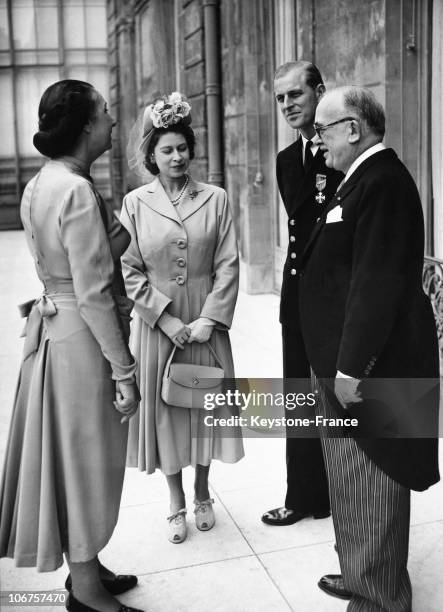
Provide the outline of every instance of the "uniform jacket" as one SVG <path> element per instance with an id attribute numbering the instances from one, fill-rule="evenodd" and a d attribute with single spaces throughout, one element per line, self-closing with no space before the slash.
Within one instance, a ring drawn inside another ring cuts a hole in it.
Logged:
<path id="1" fill-rule="evenodd" d="M 288 217 L 289 238 L 287 256 L 283 272 L 280 309 L 280 323 L 299 329 L 298 302 L 298 275 L 300 268 L 299 260 L 317 220 L 321 215 L 343 177 L 341 173 L 326 167 L 322 153 L 318 150 L 310 167 L 306 173 L 303 167 L 302 142 L 302 137 L 278 154 L 276 170 L 278 186 Z M 316 177 L 323 175 L 326 177 L 326 184 L 322 192 L 325 197 L 323 202 L 317 202 L 315 197 L 319 192 L 316 186 Z"/>
<path id="2" fill-rule="evenodd" d="M 302 257 L 302 272 L 300 306 L 302 329 L 309 359 L 315 374 L 320 377 L 335 377 L 337 369 L 358 379 L 385 379 L 438 378 L 439 371 L 437 335 L 431 303 L 422 288 L 422 276 L 424 249 L 424 225 L 420 199 L 413 179 L 392 149 L 386 149 L 371 156 L 360 165 L 331 201 L 314 230 Z M 411 488 L 424 489 L 438 479 L 436 441 L 431 438 L 398 440 L 361 438 L 357 441 L 372 459 L 395 480 Z M 438 394 L 433 393 L 425 407 L 404 402 L 402 420 L 408 422 L 413 430 L 423 415 L 419 410 L 427 410 L 428 432 L 437 424 Z M 369 418 L 363 402 L 355 409 Z M 398 414 L 392 415 L 393 426 Z"/>

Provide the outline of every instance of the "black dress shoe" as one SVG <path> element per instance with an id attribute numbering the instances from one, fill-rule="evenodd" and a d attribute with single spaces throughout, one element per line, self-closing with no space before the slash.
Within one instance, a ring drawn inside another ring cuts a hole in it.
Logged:
<path id="1" fill-rule="evenodd" d="M 66 609 L 70 612 L 100 612 L 96 609 L 88 606 L 84 604 L 77 600 L 71 592 L 69 592 L 66 604 Z M 122 605 L 117 612 L 145 612 L 142 610 L 138 609 Z"/>
<path id="2" fill-rule="evenodd" d="M 136 586 L 138 582 L 137 576 L 133 575 L 117 575 L 112 579 L 101 579 L 102 584 L 108 592 L 114 595 L 122 594 Z M 72 581 L 71 576 L 69 573 L 65 583 L 65 587 L 67 591 L 72 591 Z"/>
<path id="3" fill-rule="evenodd" d="M 332 596 L 342 599 L 347 600 L 351 599 L 353 594 L 349 591 L 344 588 L 343 580 L 342 575 L 336 575 L 332 574 L 330 575 L 326 575 L 321 578 L 318 583 L 318 587 L 326 593 Z"/>
<path id="4" fill-rule="evenodd" d="M 269 511 L 263 514 L 261 520 L 268 525 L 281 526 L 291 525 L 305 518 L 313 516 L 314 519 L 322 519 L 330 516 L 330 511 L 328 510 L 313 513 L 311 512 L 300 512 L 282 507 L 280 507 Z"/>

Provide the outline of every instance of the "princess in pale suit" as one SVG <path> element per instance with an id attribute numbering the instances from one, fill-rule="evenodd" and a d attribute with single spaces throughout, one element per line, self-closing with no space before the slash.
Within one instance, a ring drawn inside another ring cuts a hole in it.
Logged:
<path id="1" fill-rule="evenodd" d="M 231 427 L 230 434 L 217 427 L 206 427 L 204 423 L 205 410 L 189 409 L 167 405 L 161 397 L 162 375 L 172 347 L 177 346 L 175 361 L 205 365 L 217 365 L 206 343 L 210 343 L 221 363 L 228 379 L 235 376 L 228 330 L 231 326 L 238 290 L 238 252 L 233 220 L 226 193 L 222 188 L 193 180 L 186 172 L 194 153 L 195 137 L 191 126 L 190 105 L 176 92 L 147 107 L 144 114 L 139 150 L 146 167 L 157 178 L 130 193 L 124 199 L 121 220 L 131 236 L 131 242 L 121 261 L 128 295 L 135 301 L 135 312 L 131 338 L 131 349 L 138 361 L 137 373 L 142 398 L 139 415 L 130 422 L 128 464 L 150 473 L 159 467 L 167 477 L 171 498 L 171 515 L 169 519 L 169 540 L 174 543 L 181 543 L 186 537 L 186 509 L 181 470 L 188 465 L 195 467 L 195 504 L 196 526 L 203 531 L 212 528 L 215 520 L 208 488 L 208 474 L 212 458 L 234 464 L 244 455 L 240 429 Z M 226 406 L 217 409 L 217 417 L 229 417 L 234 412 Z"/>

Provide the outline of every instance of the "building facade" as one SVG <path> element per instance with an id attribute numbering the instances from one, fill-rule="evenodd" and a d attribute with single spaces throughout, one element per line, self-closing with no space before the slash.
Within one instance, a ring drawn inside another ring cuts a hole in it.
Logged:
<path id="1" fill-rule="evenodd" d="M 386 144 L 395 149 L 416 180 L 422 199 L 426 228 L 425 288 L 431 294 L 442 334 L 443 298 L 442 288 L 443 230 L 443 45 L 443 1 L 435 0 L 134 0 L 127 2 L 108 0 L 108 27 L 111 74 L 110 89 L 111 101 L 119 119 L 117 147 L 113 150 L 113 187 L 118 199 L 141 181 L 127 168 L 125 147 L 131 128 L 142 109 L 158 92 L 183 91 L 190 99 L 198 146 L 193 172 L 198 178 L 226 187 L 234 212 L 241 253 L 241 285 L 248 293 L 278 291 L 287 242 L 287 225 L 275 178 L 276 153 L 294 140 L 294 134 L 278 114 L 273 97 L 273 74 L 277 66 L 286 61 L 302 58 L 314 61 L 321 69 L 327 87 L 356 83 L 370 88 L 385 107 L 387 116 Z"/>
<path id="2" fill-rule="evenodd" d="M 126 146 L 133 126 L 145 106 L 157 93 L 181 90 L 190 99 L 197 146 L 192 171 L 196 178 L 225 186 L 233 208 L 241 255 L 241 288 L 252 293 L 278 291 L 287 242 L 287 225 L 275 178 L 275 160 L 278 151 L 293 141 L 295 136 L 278 113 L 273 96 L 273 75 L 276 67 L 285 61 L 301 58 L 312 60 L 320 67 L 327 87 L 353 83 L 371 88 L 387 110 L 386 144 L 394 148 L 416 179 L 422 199 L 426 228 L 425 288 L 432 297 L 442 336 L 443 330 L 443 85 L 443 0 L 0 0 L 0 81 L 2 96 L 0 155 L 0 228 L 19 227 L 18 205 L 24 185 L 44 160 L 32 147 L 32 134 L 37 130 L 37 103 L 46 85 L 66 76 L 91 81 L 110 101 L 112 112 L 118 121 L 112 153 L 101 158 L 94 171 L 99 188 L 118 210 L 124 194 L 144 181 L 128 167 Z"/>

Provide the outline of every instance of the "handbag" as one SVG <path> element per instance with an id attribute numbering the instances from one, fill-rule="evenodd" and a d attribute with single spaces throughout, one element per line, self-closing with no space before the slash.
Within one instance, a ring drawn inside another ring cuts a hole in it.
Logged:
<path id="1" fill-rule="evenodd" d="M 225 373 L 220 360 L 209 342 L 206 343 L 216 362 L 221 367 L 181 363 L 172 363 L 177 347 L 174 346 L 166 363 L 163 375 L 161 393 L 161 397 L 164 402 L 171 406 L 193 409 L 199 409 L 204 408 L 205 400 L 205 395 L 208 393 L 214 394 L 223 392 L 224 388 L 223 384 Z"/>

